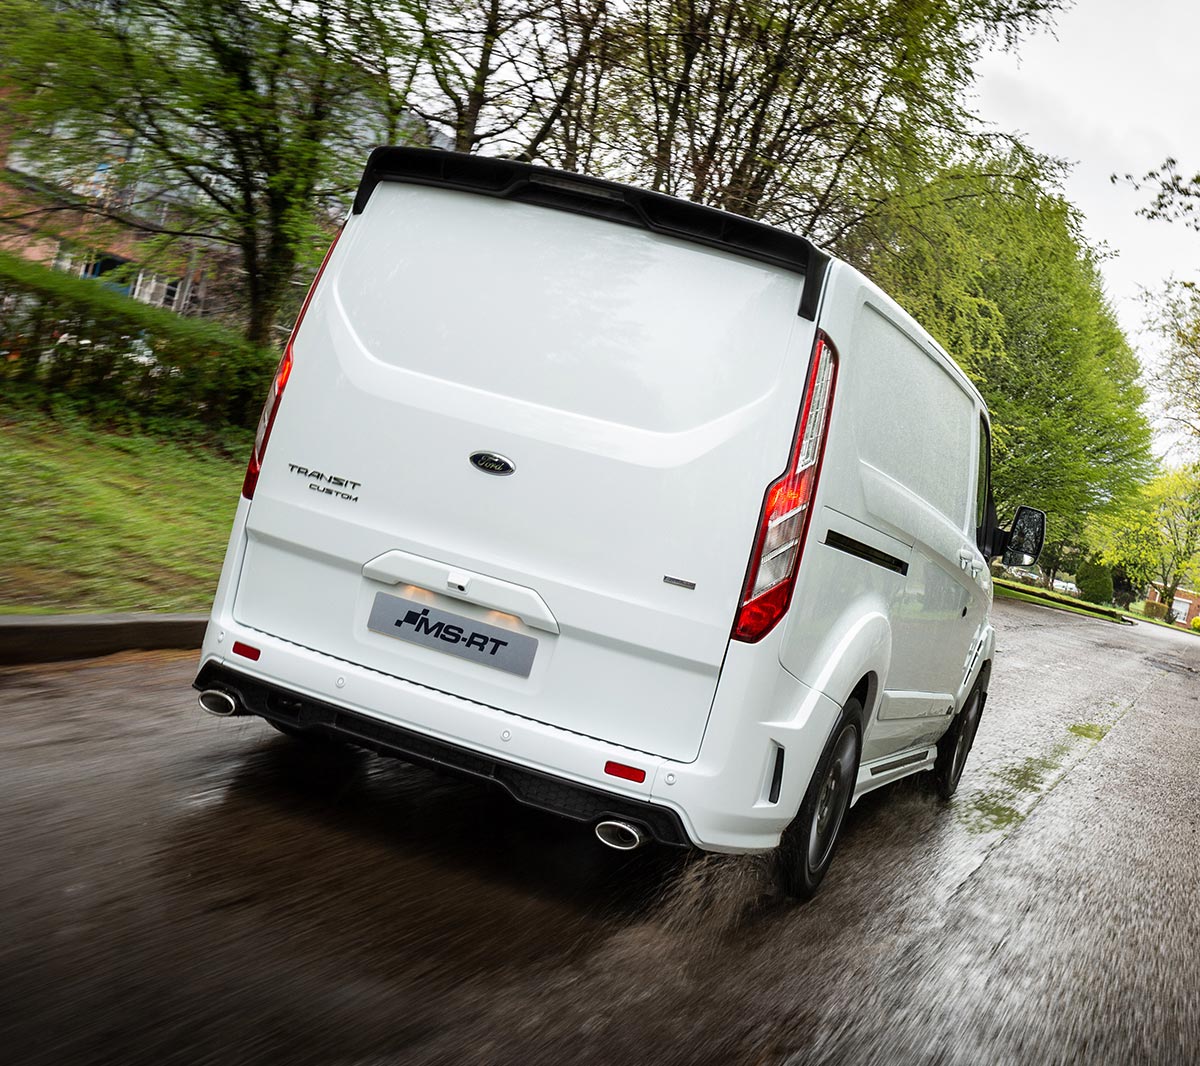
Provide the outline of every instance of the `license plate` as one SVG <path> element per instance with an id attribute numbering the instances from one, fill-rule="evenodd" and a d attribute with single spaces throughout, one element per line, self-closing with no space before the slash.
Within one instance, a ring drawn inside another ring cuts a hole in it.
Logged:
<path id="1" fill-rule="evenodd" d="M 379 592 L 375 598 L 367 624 L 370 630 L 523 677 L 529 677 L 538 644 L 534 638 L 389 593 Z"/>

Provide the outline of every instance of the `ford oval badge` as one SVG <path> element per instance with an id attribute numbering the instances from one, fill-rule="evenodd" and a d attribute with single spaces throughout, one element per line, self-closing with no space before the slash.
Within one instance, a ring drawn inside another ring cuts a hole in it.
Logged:
<path id="1" fill-rule="evenodd" d="M 479 470 L 486 473 L 499 476 L 511 475 L 515 470 L 515 465 L 506 457 L 490 451 L 476 451 L 469 456 L 469 461 Z"/>

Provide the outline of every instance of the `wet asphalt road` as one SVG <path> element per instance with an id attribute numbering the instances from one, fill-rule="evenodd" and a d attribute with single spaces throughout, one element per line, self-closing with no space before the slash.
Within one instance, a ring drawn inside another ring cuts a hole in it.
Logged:
<path id="1" fill-rule="evenodd" d="M 521 809 L 485 787 L 372 757 L 312 751 L 256 720 L 219 721 L 201 714 L 189 689 L 195 657 L 156 653 L 0 674 L 0 1062 L 57 1064 L 746 1063 L 1188 1063 L 1200 1061 L 1200 640 L 1152 626 L 1122 627 L 1008 601 L 996 605 L 999 647 L 990 700 L 958 798 L 942 806 L 913 778 L 859 803 L 820 897 L 802 908 L 775 899 L 761 859 L 692 858 L 645 848 L 629 857 L 608 851 L 571 824 Z"/>

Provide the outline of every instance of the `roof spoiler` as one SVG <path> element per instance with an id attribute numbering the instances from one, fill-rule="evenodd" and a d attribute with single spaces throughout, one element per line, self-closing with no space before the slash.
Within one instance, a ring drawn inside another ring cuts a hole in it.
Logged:
<path id="1" fill-rule="evenodd" d="M 415 147 L 377 147 L 369 157 L 354 200 L 353 213 L 360 215 L 381 180 L 456 189 L 599 217 L 730 252 L 804 275 L 804 284 L 799 307 L 801 317 L 815 320 L 829 257 L 804 237 L 725 211 L 673 197 L 591 177 L 506 159 Z"/>

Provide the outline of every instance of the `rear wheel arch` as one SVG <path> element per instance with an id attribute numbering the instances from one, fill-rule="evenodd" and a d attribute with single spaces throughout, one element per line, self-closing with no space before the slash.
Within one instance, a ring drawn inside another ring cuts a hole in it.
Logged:
<path id="1" fill-rule="evenodd" d="M 860 720 L 860 729 L 865 729 L 866 723 L 870 721 L 876 708 L 880 687 L 878 675 L 874 671 L 870 671 L 861 677 L 846 699 L 842 701 L 843 707 L 851 701 L 856 699 L 861 707 Z"/>
<path id="2" fill-rule="evenodd" d="M 973 690 L 976 686 L 980 687 L 982 695 L 986 698 L 990 681 L 993 663 L 989 657 L 981 666 L 976 678 L 969 691 Z"/>
<path id="3" fill-rule="evenodd" d="M 860 605 L 828 628 L 823 646 L 812 648 L 805 664 L 784 662 L 791 673 L 804 683 L 817 689 L 842 708 L 853 697 L 858 696 L 864 709 L 862 716 L 864 727 L 875 711 L 890 667 L 892 651 L 892 637 L 890 621 L 882 611 L 877 609 L 862 609 Z"/>

